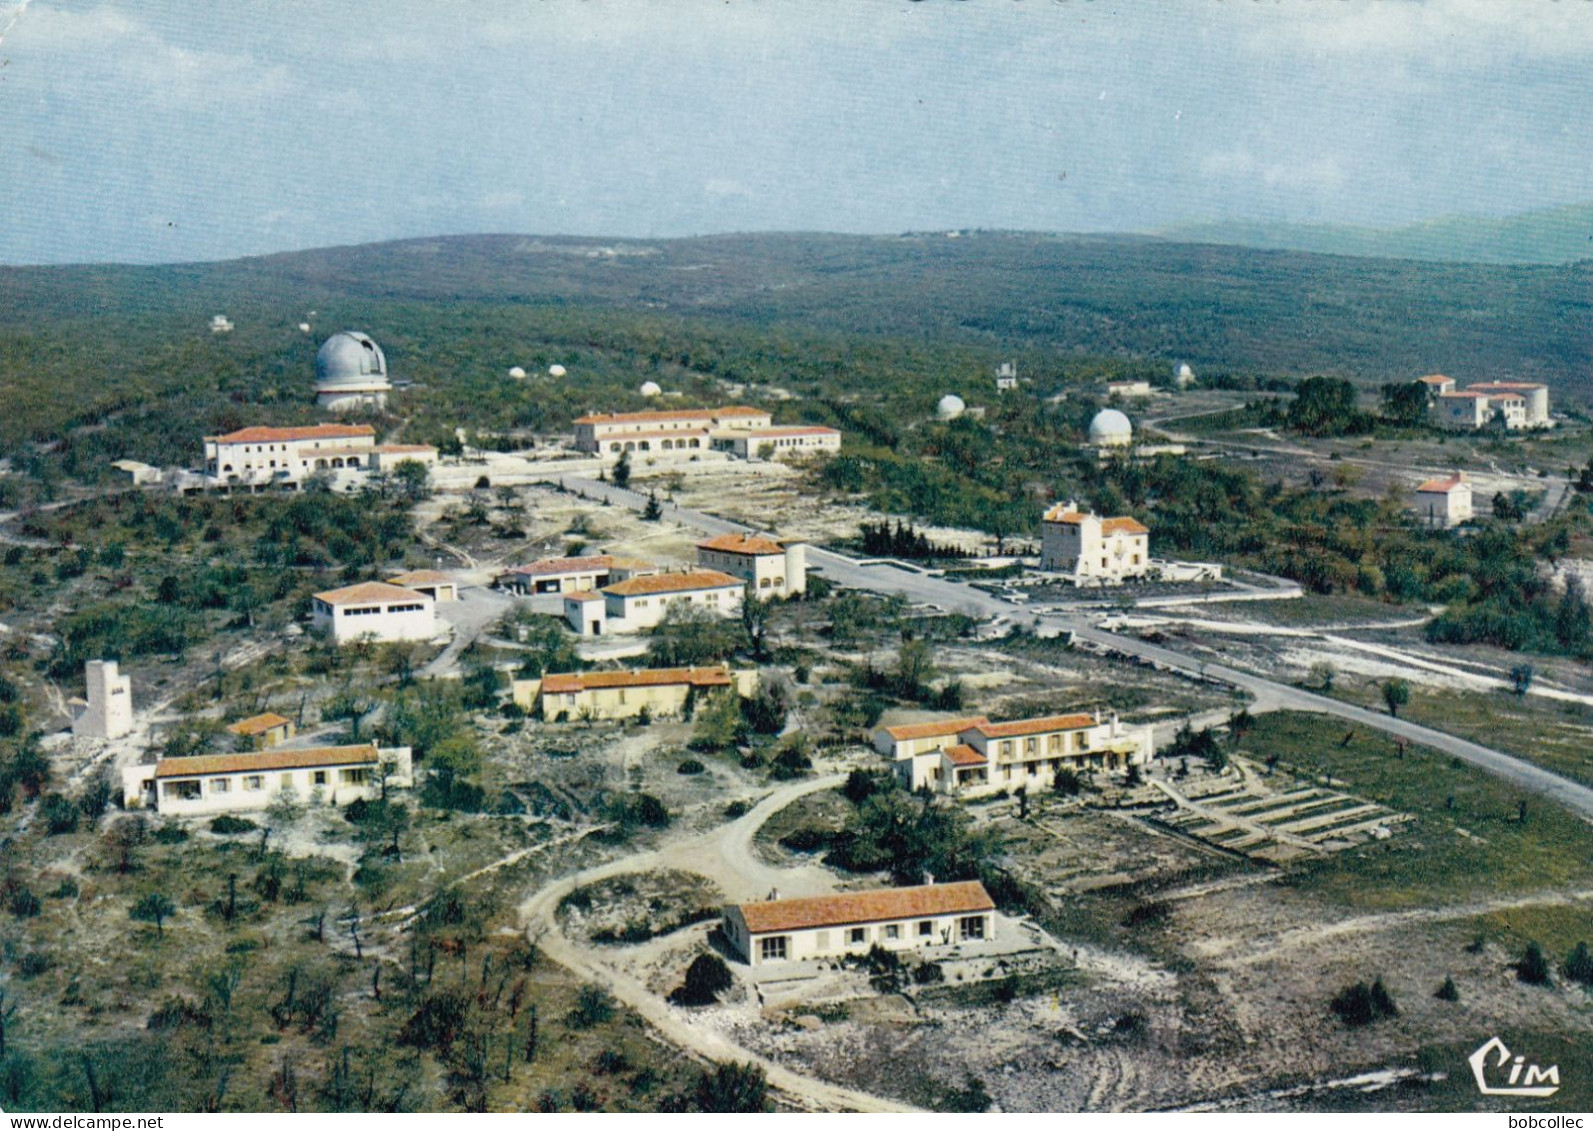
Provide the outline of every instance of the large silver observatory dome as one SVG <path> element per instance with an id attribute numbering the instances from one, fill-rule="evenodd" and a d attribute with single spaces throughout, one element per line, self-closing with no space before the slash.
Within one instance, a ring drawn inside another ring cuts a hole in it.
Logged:
<path id="1" fill-rule="evenodd" d="M 380 347 L 368 334 L 355 331 L 345 331 L 333 335 L 321 346 L 316 359 L 316 389 L 318 405 L 329 408 L 346 407 L 362 402 L 380 407 L 385 404 L 385 394 L 390 390 L 385 357 Z"/>

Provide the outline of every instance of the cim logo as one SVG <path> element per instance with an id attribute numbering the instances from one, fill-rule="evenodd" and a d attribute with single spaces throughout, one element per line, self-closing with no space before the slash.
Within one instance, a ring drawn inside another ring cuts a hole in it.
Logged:
<path id="1" fill-rule="evenodd" d="M 1485 1095 L 1502 1095 L 1532 1097 L 1548 1097 L 1556 1093 L 1560 1086 L 1558 1065 L 1542 1068 L 1535 1064 L 1527 1064 L 1523 1056 L 1513 1054 L 1499 1038 L 1493 1037 L 1468 1058 L 1479 1091 Z M 1501 1085 L 1489 1084 L 1490 1072 L 1501 1075 L 1508 1064 L 1508 1076 Z"/>

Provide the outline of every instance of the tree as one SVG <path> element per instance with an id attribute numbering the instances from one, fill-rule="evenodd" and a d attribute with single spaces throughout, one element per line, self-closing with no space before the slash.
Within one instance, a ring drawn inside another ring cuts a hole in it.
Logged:
<path id="1" fill-rule="evenodd" d="M 165 920 L 176 914 L 176 907 L 167 896 L 159 892 L 149 892 L 130 908 L 129 915 L 134 921 L 154 923 L 157 929 L 157 937 L 163 937 L 163 925 Z"/>
<path id="2" fill-rule="evenodd" d="M 1550 971 L 1547 959 L 1540 944 L 1534 940 L 1529 941 L 1521 959 L 1516 964 L 1517 977 L 1521 981 L 1529 984 L 1546 986 L 1550 984 Z"/>
<path id="3" fill-rule="evenodd" d="M 919 698 L 936 673 L 932 649 L 926 640 L 915 639 L 903 641 L 898 656 L 895 679 L 899 693 L 909 698 Z"/>
<path id="4" fill-rule="evenodd" d="M 698 606 L 677 601 L 669 607 L 663 618 L 652 630 L 648 645 L 648 660 L 654 667 L 689 667 L 715 663 L 726 659 L 735 651 L 738 643 L 736 628 L 734 624 Z"/>
<path id="5" fill-rule="evenodd" d="M 428 468 L 418 460 L 401 460 L 392 471 L 392 482 L 402 498 L 411 505 L 427 499 L 431 493 L 430 474 Z"/>
<path id="6" fill-rule="evenodd" d="M 1316 686 L 1325 694 L 1332 694 L 1336 672 L 1331 664 L 1325 661 L 1319 661 L 1311 665 L 1308 677 L 1310 684 Z"/>
<path id="7" fill-rule="evenodd" d="M 1330 1008 L 1347 1026 L 1358 1027 L 1398 1014 L 1398 1009 L 1379 977 L 1370 987 L 1364 982 L 1358 982 L 1340 991 L 1331 1001 Z"/>
<path id="8" fill-rule="evenodd" d="M 764 1109 L 768 1087 L 764 1069 L 754 1064 L 716 1063 L 712 1071 L 704 1071 L 698 1078 L 693 1097 L 695 1106 L 703 1112 L 724 1113 L 761 1113 Z"/>
<path id="9" fill-rule="evenodd" d="M 1588 943 L 1584 941 L 1579 941 L 1568 956 L 1562 970 L 1563 976 L 1568 980 L 1593 988 L 1593 955 L 1590 955 Z"/>
<path id="10" fill-rule="evenodd" d="M 1397 677 L 1387 680 L 1382 687 L 1382 696 L 1391 717 L 1397 717 L 1399 708 L 1409 703 L 1411 694 L 1410 685 L 1406 680 Z"/>
<path id="11" fill-rule="evenodd" d="M 743 737 L 745 723 L 738 697 L 733 690 L 725 689 L 711 694 L 695 709 L 690 747 L 700 750 L 722 750 L 738 744 Z"/>
<path id="12" fill-rule="evenodd" d="M 658 500 L 655 492 L 650 491 L 647 502 L 640 517 L 645 521 L 654 522 L 661 520 L 663 513 L 662 506 Z"/>
<path id="13" fill-rule="evenodd" d="M 1513 692 L 1519 697 L 1523 697 L 1528 693 L 1534 678 L 1534 667 L 1529 664 L 1522 664 L 1511 667 L 1510 678 Z"/>
<path id="14" fill-rule="evenodd" d="M 570 1024 L 575 1028 L 588 1029 L 607 1022 L 613 1018 L 615 1011 L 615 1002 L 613 996 L 605 988 L 592 984 L 584 984 L 578 992 L 576 1002 L 568 1018 Z"/>
<path id="15" fill-rule="evenodd" d="M 744 589 L 740 609 L 741 623 L 755 659 L 763 659 L 766 654 L 766 641 L 771 611 L 768 602 L 759 599 L 753 583 L 749 578 Z"/>
<path id="16" fill-rule="evenodd" d="M 782 677 L 770 671 L 760 679 L 753 695 L 743 703 L 743 713 L 746 720 L 753 730 L 760 734 L 771 735 L 779 734 L 784 727 L 791 704 L 791 689 Z"/>
<path id="17" fill-rule="evenodd" d="M 631 468 L 630 453 L 627 451 L 622 453 L 612 470 L 611 479 L 616 486 L 622 489 L 627 489 L 631 476 Z"/>
<path id="18" fill-rule="evenodd" d="M 700 954 L 688 967 L 683 984 L 669 995 L 669 1000 L 676 1004 L 688 1006 L 702 1006 L 713 1004 L 721 993 L 731 988 L 735 981 L 724 961 L 715 954 Z"/>
<path id="19" fill-rule="evenodd" d="M 1301 382 L 1287 411 L 1287 425 L 1296 431 L 1312 436 L 1337 436 L 1367 431 L 1369 424 L 1367 416 L 1358 410 L 1356 386 L 1344 379 L 1313 376 Z"/>
<path id="20" fill-rule="evenodd" d="M 1459 1001 L 1460 995 L 1452 976 L 1447 976 L 1444 982 L 1436 992 L 1434 996 L 1439 1000 L 1450 1002 Z"/>
<path id="21" fill-rule="evenodd" d="M 1425 422 L 1428 410 L 1428 398 L 1426 388 L 1419 382 L 1402 382 L 1383 385 L 1381 389 L 1382 415 L 1392 423 L 1404 426 L 1419 426 Z"/>
<path id="22" fill-rule="evenodd" d="M 967 1072 L 961 1087 L 947 1087 L 934 1104 L 935 1110 L 944 1112 L 981 1113 L 988 1111 L 993 1101 L 981 1079 Z"/>

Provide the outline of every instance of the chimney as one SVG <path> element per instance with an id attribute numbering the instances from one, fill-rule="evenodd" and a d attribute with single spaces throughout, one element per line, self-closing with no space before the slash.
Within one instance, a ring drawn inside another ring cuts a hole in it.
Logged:
<path id="1" fill-rule="evenodd" d="M 766 901 L 778 901 L 780 898 L 780 894 L 778 888 L 771 888 L 766 898 Z"/>
<path id="2" fill-rule="evenodd" d="M 924 886 L 933 886 L 935 881 L 933 873 L 926 871 L 923 874 Z"/>

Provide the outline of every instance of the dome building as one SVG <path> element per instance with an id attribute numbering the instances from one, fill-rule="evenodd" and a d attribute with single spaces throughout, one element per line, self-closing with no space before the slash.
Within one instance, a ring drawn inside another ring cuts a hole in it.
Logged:
<path id="1" fill-rule="evenodd" d="M 941 398 L 937 404 L 936 415 L 942 421 L 951 421 L 963 415 L 966 410 L 966 405 L 963 399 L 957 395 L 948 393 Z"/>
<path id="2" fill-rule="evenodd" d="M 640 386 L 638 391 L 640 396 L 650 398 L 660 396 L 662 392 L 660 385 L 653 381 L 647 380 Z"/>
<path id="3" fill-rule="evenodd" d="M 1117 409 L 1105 409 L 1096 414 L 1089 424 L 1089 442 L 1092 446 L 1109 448 L 1129 446 L 1132 442 L 1133 434 L 1132 426 L 1127 416 Z"/>
<path id="4" fill-rule="evenodd" d="M 334 335 L 321 346 L 316 359 L 316 399 L 318 408 L 332 410 L 358 408 L 385 409 L 387 393 L 391 390 L 384 354 L 376 342 L 363 332 L 345 331 Z"/>

